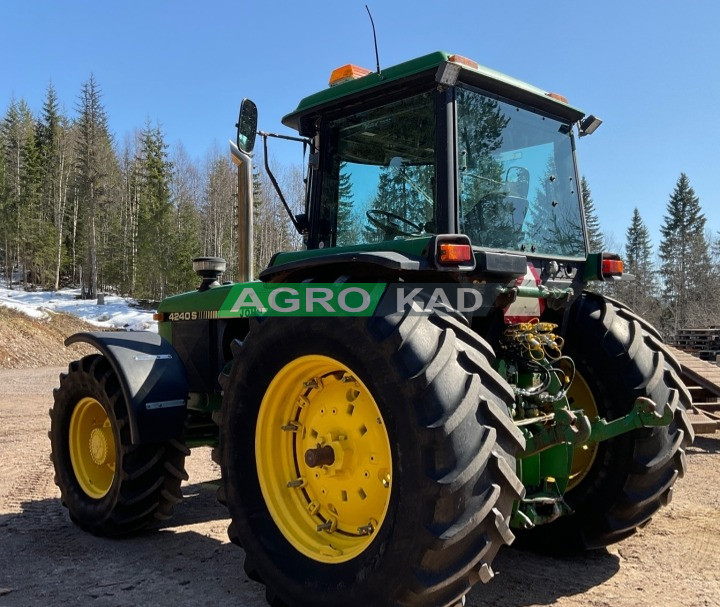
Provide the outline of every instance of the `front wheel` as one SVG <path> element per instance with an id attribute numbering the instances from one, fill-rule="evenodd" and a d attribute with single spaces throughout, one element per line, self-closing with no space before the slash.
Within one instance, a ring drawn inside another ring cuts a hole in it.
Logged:
<path id="1" fill-rule="evenodd" d="M 513 397 L 507 385 L 492 369 L 486 355 L 490 350 L 455 319 L 425 315 L 369 319 L 265 319 L 251 329 L 230 375 L 223 405 L 223 474 L 231 519 L 230 538 L 245 547 L 247 575 L 266 584 L 268 601 L 274 606 L 312 607 L 387 605 L 438 606 L 454 604 L 475 582 L 491 578 L 490 564 L 500 546 L 514 539 L 507 525 L 513 502 L 524 490 L 515 473 L 515 455 L 524 442 L 508 416 L 507 405 Z"/>
<path id="2" fill-rule="evenodd" d="M 72 520 L 85 530 L 97 535 L 122 535 L 137 531 L 170 516 L 174 505 L 182 499 L 180 488 L 181 481 L 188 478 L 184 468 L 184 460 L 189 451 L 181 442 L 174 440 L 152 445 L 132 445 L 126 405 L 117 377 L 105 357 L 95 354 L 71 363 L 67 374 L 61 375 L 59 388 L 54 391 L 54 406 L 50 411 L 51 421 L 50 435 L 56 483 L 60 489 L 63 503 L 68 509 Z"/>

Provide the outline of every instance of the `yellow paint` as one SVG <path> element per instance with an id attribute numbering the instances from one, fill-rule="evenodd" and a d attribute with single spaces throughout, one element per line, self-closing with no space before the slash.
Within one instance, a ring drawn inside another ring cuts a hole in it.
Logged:
<path id="1" fill-rule="evenodd" d="M 285 538 L 301 553 L 314 560 L 326 563 L 340 563 L 352 559 L 368 548 L 386 517 L 392 489 L 392 458 L 389 439 L 382 415 L 370 391 L 351 369 L 333 358 L 317 355 L 307 355 L 290 362 L 280 370 L 269 385 L 261 404 L 257 422 L 255 449 L 258 475 L 263 496 L 273 519 Z M 311 467 L 305 461 L 306 451 L 330 445 L 333 453 L 333 464 Z"/>
<path id="2" fill-rule="evenodd" d="M 72 467 L 81 489 L 92 499 L 101 499 L 109 492 L 115 476 L 116 454 L 114 435 L 110 420 L 103 406 L 92 397 L 85 397 L 77 403 L 71 417 L 69 431 L 69 448 Z"/>
<path id="3" fill-rule="evenodd" d="M 568 398 L 573 409 L 582 409 L 591 421 L 600 416 L 597 405 L 592 393 L 587 383 L 580 374 L 576 373 L 568 393 Z M 591 468 L 596 458 L 598 447 L 597 443 L 579 445 L 573 452 L 573 461 L 567 489 L 569 491 L 580 484 Z"/>

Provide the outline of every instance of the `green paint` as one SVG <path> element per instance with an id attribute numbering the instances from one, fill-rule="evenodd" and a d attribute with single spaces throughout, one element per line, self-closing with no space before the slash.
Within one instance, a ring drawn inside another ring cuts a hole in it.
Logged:
<path id="1" fill-rule="evenodd" d="M 599 442 L 613 438 L 639 428 L 645 427 L 668 426 L 673 419 L 674 413 L 670 406 L 666 406 L 663 415 L 657 414 L 654 402 L 648 398 L 640 397 L 635 402 L 632 410 L 626 415 L 610 422 L 600 418 L 593 420 L 591 434 L 588 442 Z"/>
<path id="2" fill-rule="evenodd" d="M 433 236 L 420 236 L 405 239 L 347 246 L 331 247 L 301 251 L 289 252 L 281 252 L 274 257 L 271 262 L 271 267 L 293 262 L 317 259 L 346 253 L 379 252 L 397 252 L 412 257 L 422 258 L 427 256 L 429 243 Z"/>
<path id="3" fill-rule="evenodd" d="M 234 285 L 232 283 L 211 288 L 205 291 L 193 291 L 169 297 L 162 301 L 158 308 L 159 313 L 201 311 L 218 311 L 225 300 L 229 292 Z"/>
<path id="4" fill-rule="evenodd" d="M 598 281 L 602 280 L 601 271 L 602 253 L 589 253 L 584 266 L 584 279 L 586 282 L 593 281 Z"/>
<path id="5" fill-rule="evenodd" d="M 304 316 L 360 316 L 365 317 L 372 316 L 387 286 L 382 283 L 278 283 L 254 283 L 238 283 L 232 287 L 218 313 L 219 318 L 240 318 L 254 316 L 288 316 L 293 317 Z"/>

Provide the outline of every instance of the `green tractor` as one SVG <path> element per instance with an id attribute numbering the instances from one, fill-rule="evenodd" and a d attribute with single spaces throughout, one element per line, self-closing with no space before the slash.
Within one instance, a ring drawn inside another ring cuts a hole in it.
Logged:
<path id="1" fill-rule="evenodd" d="M 309 150 L 304 211 L 290 219 L 304 237 L 305 250 L 276 253 L 257 280 L 252 280 L 251 153 L 256 139 L 257 109 L 244 100 L 232 155 L 239 167 L 240 283 L 220 283 L 225 261 L 208 257 L 194 261 L 202 282 L 197 291 L 167 298 L 158 309 L 158 333 L 81 333 L 66 341 L 91 343 L 99 352 L 72 363 L 55 391 L 51 435 L 56 480 L 72 521 L 93 534 L 111 536 L 133 533 L 169 516 L 181 496 L 185 457 L 193 446 L 211 446 L 223 472 L 220 496 L 230 514 L 229 537 L 244 548 L 247 577 L 266 584 L 268 603 L 276 607 L 403 606 L 422 607 L 460 605 L 472 585 L 492 579 L 492 562 L 500 547 L 515 540 L 538 551 L 569 552 L 600 548 L 629 536 L 669 502 L 675 481 L 685 471 L 684 450 L 694 437 L 686 415 L 691 398 L 678 377 L 680 368 L 655 329 L 622 304 L 586 288 L 589 282 L 618 280 L 623 264 L 616 255 L 588 251 L 574 138 L 591 133 L 601 122 L 568 104 L 567 100 L 485 68 L 463 57 L 436 52 L 375 73 L 349 66 L 334 71 L 329 88 L 306 98 L 284 120 Z"/>

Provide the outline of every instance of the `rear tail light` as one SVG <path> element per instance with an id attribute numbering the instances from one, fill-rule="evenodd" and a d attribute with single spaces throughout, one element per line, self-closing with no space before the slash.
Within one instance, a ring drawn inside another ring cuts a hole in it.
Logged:
<path id="1" fill-rule="evenodd" d="M 610 253 L 603 253 L 601 263 L 601 278 L 604 279 L 622 276 L 624 267 L 623 262 L 618 255 Z"/>
<path id="2" fill-rule="evenodd" d="M 435 264 L 438 269 L 445 270 L 460 270 L 465 271 L 475 269 L 475 259 L 470 240 L 467 236 L 461 235 L 441 235 L 435 236 L 434 249 Z"/>
<path id="3" fill-rule="evenodd" d="M 438 258 L 440 262 L 444 264 L 449 263 L 458 263 L 467 262 L 472 259 L 472 249 L 469 244 L 441 243 L 438 248 Z"/>

